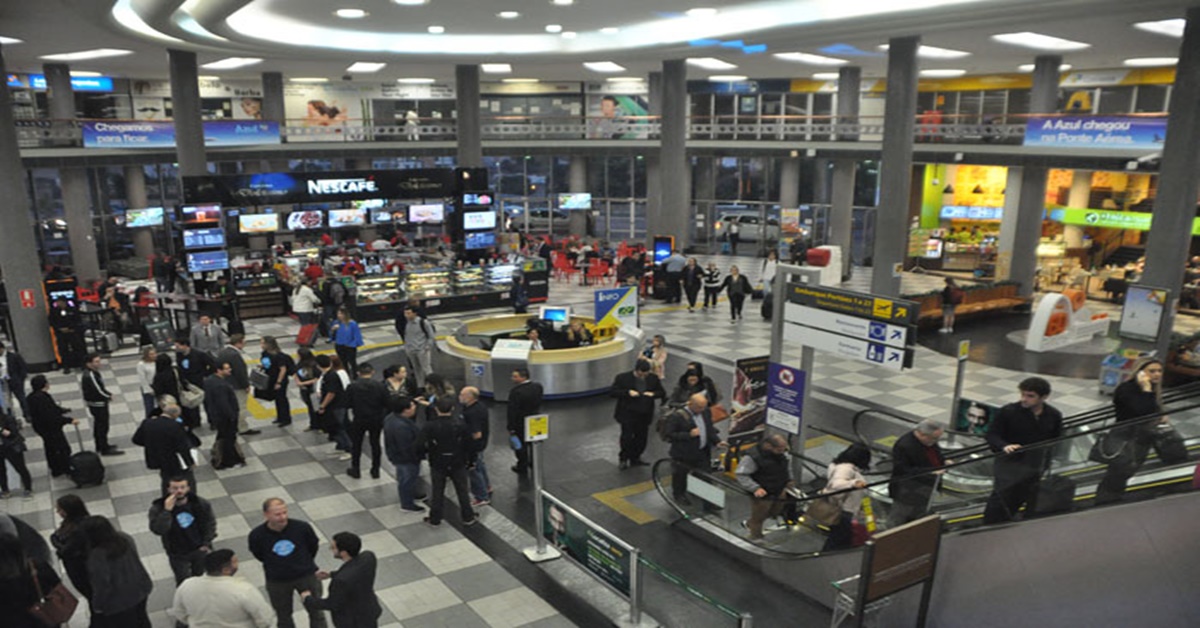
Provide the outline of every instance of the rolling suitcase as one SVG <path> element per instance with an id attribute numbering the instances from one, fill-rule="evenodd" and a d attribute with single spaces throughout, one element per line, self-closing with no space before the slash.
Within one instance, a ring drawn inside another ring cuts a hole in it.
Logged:
<path id="1" fill-rule="evenodd" d="M 79 487 L 90 485 L 98 485 L 104 483 L 105 473 L 104 466 L 98 453 L 91 451 L 85 451 L 80 431 L 76 424 L 75 430 L 80 450 L 69 457 L 70 479 Z"/>
<path id="2" fill-rule="evenodd" d="M 318 324 L 306 324 L 301 327 L 297 335 L 296 340 L 297 345 L 301 347 L 312 347 L 318 332 Z"/>
<path id="3" fill-rule="evenodd" d="M 773 293 L 766 293 L 764 296 L 761 307 L 761 316 L 766 320 L 771 320 L 773 316 Z"/>

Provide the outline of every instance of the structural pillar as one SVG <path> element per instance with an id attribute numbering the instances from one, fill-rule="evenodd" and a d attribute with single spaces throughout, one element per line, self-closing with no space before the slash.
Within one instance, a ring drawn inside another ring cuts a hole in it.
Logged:
<path id="1" fill-rule="evenodd" d="M 168 50 L 170 78 L 177 157 L 180 176 L 202 176 L 208 174 L 198 81 L 197 56 L 195 52 L 176 50 Z"/>
<path id="2" fill-rule="evenodd" d="M 98 279 L 102 277 L 94 232 L 92 210 L 92 197 L 87 170 L 80 168 L 59 168 L 59 178 L 73 269 L 81 284 Z M 75 103 L 69 68 L 66 64 L 45 64 L 43 68 L 48 90 L 48 103 L 50 118 L 57 120 L 70 120 L 75 118 Z"/>
<path id="3" fill-rule="evenodd" d="M 676 247 L 684 251 L 692 241 L 690 182 L 686 144 L 688 130 L 686 77 L 687 71 L 684 59 L 664 60 L 662 76 L 661 140 L 659 174 L 659 185 L 661 197 L 661 211 L 647 215 L 647 242 L 651 244 L 654 235 L 671 235 L 675 237 Z"/>
<path id="4" fill-rule="evenodd" d="M 645 157 L 647 197 L 646 201 L 647 231 L 643 236 L 648 242 L 653 232 L 650 223 L 650 217 L 660 215 L 662 211 L 662 195 L 660 163 L 661 159 L 659 150 L 649 150 Z M 653 71 L 648 74 L 648 114 L 657 117 L 655 123 L 661 123 L 662 107 L 662 72 Z M 609 218 L 611 224 L 611 209 Z"/>
<path id="5" fill-rule="evenodd" d="M 780 186 L 779 203 L 781 208 L 794 208 L 799 207 L 801 164 L 801 159 L 797 157 L 786 157 L 780 160 Z"/>
<path id="6" fill-rule="evenodd" d="M 1036 251 L 1041 235 L 1044 216 L 1047 179 L 1047 169 L 1044 165 L 1032 164 L 1020 168 L 1020 184 L 1009 275 L 1009 279 L 1018 283 L 1018 295 L 1022 297 L 1033 297 L 1037 262 Z M 1059 75 L 1062 57 L 1055 55 L 1043 55 L 1036 57 L 1030 101 L 1030 114 L 1053 113 L 1057 110 Z M 1007 221 L 1013 219 L 1007 205 L 1003 220 Z M 1011 185 L 1006 188 L 1008 195 L 1013 193 Z M 1012 170 L 1008 180 L 1013 181 Z"/>
<path id="7" fill-rule="evenodd" d="M 284 130 L 287 124 L 284 96 L 284 82 L 282 72 L 264 72 L 261 77 L 262 90 L 263 96 L 261 113 L 263 121 L 273 121 L 279 124 L 282 143 L 287 141 L 287 136 Z M 289 171 L 287 158 L 267 161 L 269 172 L 285 172 Z"/>
<path id="8" fill-rule="evenodd" d="M 145 174 L 142 165 L 129 165 L 124 167 L 124 176 L 126 191 L 126 200 L 130 208 L 143 208 L 149 205 L 145 182 Z M 132 238 L 135 257 L 146 259 L 154 252 L 154 240 L 152 227 L 136 228 L 132 232 Z"/>
<path id="9" fill-rule="evenodd" d="M 1073 177 L 1066 207 L 1075 208 L 1088 208 L 1091 189 L 1092 171 L 1086 170 L 1074 170 Z M 1064 225 L 1064 241 L 1067 248 L 1081 248 L 1083 244 L 1084 228 L 1077 225 Z"/>
<path id="10" fill-rule="evenodd" d="M 456 88 L 457 144 L 457 166 L 463 168 L 483 166 L 480 103 L 481 98 L 480 83 L 480 67 L 476 65 L 455 65 Z"/>
<path id="11" fill-rule="evenodd" d="M 913 144 L 917 97 L 917 51 L 920 41 L 919 36 L 892 38 L 889 43 L 886 99 L 880 180 L 880 202 L 876 217 L 876 234 L 873 250 L 872 292 L 885 296 L 900 296 L 900 275 L 894 271 L 894 266 L 902 263 L 907 246 L 908 218 L 912 178 Z"/>
<path id="12" fill-rule="evenodd" d="M 1168 132 L 1163 147 L 1158 187 L 1153 212 L 1153 218 L 1147 240 L 1145 273 L 1137 283 L 1171 290 L 1171 306 L 1164 308 L 1164 318 L 1156 346 L 1161 357 L 1165 358 L 1175 317 L 1174 304 L 1178 298 L 1183 281 L 1200 183 L 1195 173 L 1200 172 L 1200 6 L 1193 6 L 1187 10 L 1187 19 L 1169 105 Z"/>
<path id="13" fill-rule="evenodd" d="M 581 155 L 574 155 L 570 157 L 568 173 L 568 191 L 572 193 L 588 193 L 588 182 L 587 159 Z M 591 216 L 592 210 L 573 210 L 568 212 L 568 227 L 571 235 L 580 237 L 592 235 L 592 231 L 589 227 L 592 223 Z"/>
<path id="14" fill-rule="evenodd" d="M 830 224 L 829 245 L 840 247 L 842 260 L 842 277 L 845 281 L 851 276 L 853 265 L 852 246 L 853 206 L 856 181 L 857 163 L 854 159 L 838 158 L 833 163 L 830 202 Z M 861 90 L 861 67 L 852 67 L 839 68 L 837 100 L 837 113 L 839 124 L 857 124 L 860 116 Z M 858 141 L 859 133 L 838 133 L 838 140 Z M 909 152 L 911 156 L 911 142 Z"/>
<path id="15" fill-rule="evenodd" d="M 0 220 L 10 235 L 0 247 L 0 269 L 3 275 L 13 335 L 10 339 L 34 371 L 46 370 L 54 364 L 55 356 L 50 338 L 45 298 L 41 283 L 41 272 L 31 211 L 30 199 L 26 191 L 25 171 L 20 154 L 12 109 L 11 95 L 6 83 L 0 86 L 0 189 L 8 191 L 7 202 L 0 203 Z M 3 46 L 0 44 L 0 75 L 8 76 L 3 56 Z"/>

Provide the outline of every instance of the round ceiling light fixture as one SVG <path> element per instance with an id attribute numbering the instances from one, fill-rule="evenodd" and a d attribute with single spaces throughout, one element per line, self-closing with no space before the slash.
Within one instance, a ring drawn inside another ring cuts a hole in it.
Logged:
<path id="1" fill-rule="evenodd" d="M 614 35 L 619 33 L 620 29 L 616 27 L 607 27 L 600 29 L 600 33 L 606 35 Z"/>
<path id="2" fill-rule="evenodd" d="M 497 17 L 504 19 L 515 19 L 520 17 L 520 13 L 517 11 L 502 11 L 497 14 Z"/>
<path id="3" fill-rule="evenodd" d="M 569 6 L 574 4 L 574 0 L 551 0 L 551 4 L 558 6 Z"/>
<path id="4" fill-rule="evenodd" d="M 546 25 L 544 30 L 548 33 L 560 33 L 563 31 L 563 27 L 558 24 L 550 24 Z"/>
<path id="5" fill-rule="evenodd" d="M 404 6 L 417 6 L 426 4 L 429 0 L 391 0 L 396 4 Z"/>
<path id="6" fill-rule="evenodd" d="M 360 9 L 346 8 L 334 11 L 334 13 L 337 17 L 345 19 L 359 19 L 364 18 L 368 15 L 367 11 Z"/>
<path id="7" fill-rule="evenodd" d="M 446 30 L 444 26 L 438 25 L 432 25 L 427 28 L 428 33 L 433 34 L 443 34 Z"/>

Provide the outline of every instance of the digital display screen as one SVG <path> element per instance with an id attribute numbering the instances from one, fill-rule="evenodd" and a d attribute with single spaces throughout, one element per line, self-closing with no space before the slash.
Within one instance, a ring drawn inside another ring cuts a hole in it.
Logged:
<path id="1" fill-rule="evenodd" d="M 380 212 L 374 212 L 371 221 L 375 224 L 391 224 L 393 214 L 388 211 L 382 211 Z"/>
<path id="2" fill-rule="evenodd" d="M 196 223 L 219 222 L 221 217 L 221 205 L 204 205 L 202 206 L 184 206 L 181 211 L 181 222 L 187 224 Z"/>
<path id="3" fill-rule="evenodd" d="M 558 197 L 558 205 L 560 209 L 567 210 L 584 210 L 591 209 L 592 197 L 590 193 L 576 193 L 572 194 L 560 194 Z"/>
<path id="4" fill-rule="evenodd" d="M 407 209 L 399 209 L 391 213 L 391 221 L 396 224 L 407 224 L 408 220 L 408 214 Z"/>
<path id="5" fill-rule="evenodd" d="M 141 209 L 127 209 L 125 213 L 126 227 L 133 228 L 160 226 L 164 223 L 164 208 L 160 207 L 152 207 Z"/>
<path id="6" fill-rule="evenodd" d="M 550 307 L 542 306 L 540 310 L 539 318 L 542 320 L 561 323 L 568 322 L 570 315 L 570 307 Z"/>
<path id="7" fill-rule="evenodd" d="M 444 221 L 444 205 L 440 204 L 412 205 L 408 207 L 409 223 L 440 223 Z"/>
<path id="8" fill-rule="evenodd" d="M 351 206 L 356 209 L 368 210 L 373 209 L 379 209 L 385 207 L 387 203 L 385 199 L 368 199 L 364 200 L 351 201 Z"/>
<path id="9" fill-rule="evenodd" d="M 287 229 L 293 231 L 318 229 L 324 226 L 324 216 L 321 211 L 312 210 L 308 211 L 297 211 L 289 213 L 286 224 Z"/>
<path id="10" fill-rule="evenodd" d="M 218 251 L 211 251 L 187 253 L 187 271 L 192 273 L 225 270 L 229 269 L 229 263 L 227 251 L 222 250 Z"/>
<path id="11" fill-rule="evenodd" d="M 360 209 L 350 209 L 346 210 L 329 210 L 329 227 L 334 228 L 358 226 L 362 226 L 366 224 L 366 210 Z"/>
<path id="12" fill-rule="evenodd" d="M 465 233 L 464 248 L 468 250 L 475 250 L 494 247 L 496 243 L 496 233 L 489 231 L 484 232 Z"/>
<path id="13" fill-rule="evenodd" d="M 496 213 L 493 211 L 475 211 L 462 213 L 464 230 L 488 230 L 495 229 L 497 221 Z"/>
<path id="14" fill-rule="evenodd" d="M 278 214 L 243 214 L 238 216 L 239 226 L 239 231 L 246 234 L 255 233 L 272 233 L 278 231 L 279 227 L 279 218 Z"/>
<path id="15" fill-rule="evenodd" d="M 49 291 L 47 297 L 49 303 L 53 303 L 60 299 L 64 299 L 71 308 L 77 307 L 76 296 L 76 291 L 73 289 L 68 289 L 66 290 L 53 290 Z"/>
<path id="16" fill-rule="evenodd" d="M 225 241 L 224 231 L 218 228 L 208 228 L 204 229 L 187 229 L 183 230 L 184 249 L 209 248 L 225 247 Z"/>
<path id="17" fill-rule="evenodd" d="M 654 263 L 661 263 L 671 256 L 675 239 L 671 236 L 656 236 L 653 243 Z"/>
<path id="18" fill-rule="evenodd" d="M 463 194 L 461 204 L 463 206 L 491 206 L 493 203 L 493 198 L 491 194 L 481 193 L 470 193 L 468 194 Z"/>

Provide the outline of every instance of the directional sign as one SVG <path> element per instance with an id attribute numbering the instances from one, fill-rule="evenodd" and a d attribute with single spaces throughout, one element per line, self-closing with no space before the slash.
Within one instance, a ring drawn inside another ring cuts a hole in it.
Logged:
<path id="1" fill-rule="evenodd" d="M 784 310 L 784 321 L 865 340 L 869 340 L 902 349 L 915 344 L 915 327 L 887 323 L 786 302 Z"/>
<path id="2" fill-rule="evenodd" d="M 785 341 L 796 342 L 817 350 L 828 352 L 846 358 L 862 361 L 895 371 L 912 366 L 913 350 L 893 347 L 882 344 L 841 335 L 809 327 L 789 323 L 785 323 L 782 328 Z"/>
<path id="3" fill-rule="evenodd" d="M 822 310 L 904 325 L 916 325 L 919 314 L 919 306 L 916 302 L 880 297 L 868 294 L 802 284 L 788 284 L 788 301 L 795 304 L 813 307 Z"/>

